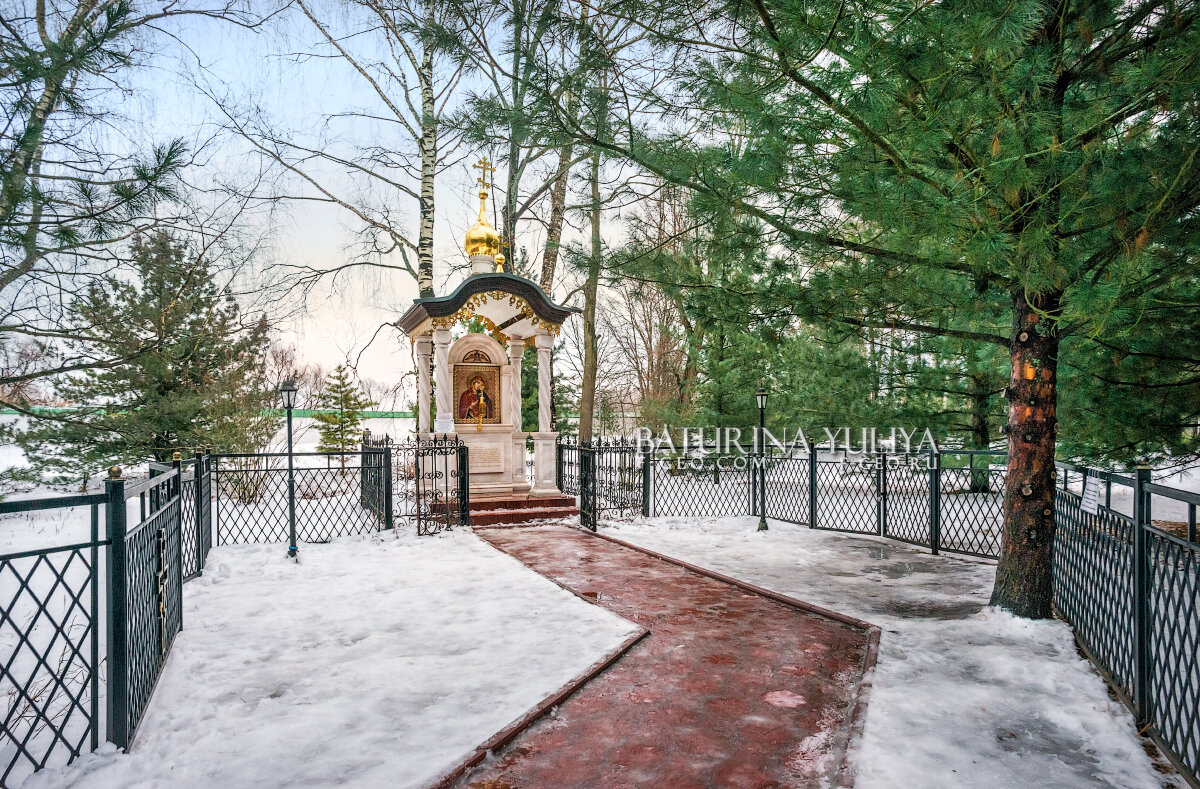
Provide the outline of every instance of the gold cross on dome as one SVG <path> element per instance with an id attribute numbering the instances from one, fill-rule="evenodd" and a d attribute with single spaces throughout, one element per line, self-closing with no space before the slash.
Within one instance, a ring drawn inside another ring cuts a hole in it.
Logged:
<path id="1" fill-rule="evenodd" d="M 476 179 L 482 188 L 488 188 L 489 175 L 495 172 L 495 168 L 486 157 L 482 157 L 476 164 L 472 165 L 472 167 L 481 171 L 481 176 Z"/>

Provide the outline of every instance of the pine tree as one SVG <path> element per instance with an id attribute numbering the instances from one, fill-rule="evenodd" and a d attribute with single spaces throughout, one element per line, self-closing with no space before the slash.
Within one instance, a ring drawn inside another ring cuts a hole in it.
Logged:
<path id="1" fill-rule="evenodd" d="M 1082 406 L 1090 390 L 1109 403 L 1149 398 L 1169 405 L 1158 418 L 1123 423 L 1126 446 L 1200 448 L 1180 438 L 1197 416 L 1196 347 L 1200 332 L 1195 259 L 1200 186 L 1200 132 L 1195 111 L 1200 82 L 1200 7 L 1161 2 L 964 3 L 855 5 L 788 0 L 746 6 L 737 0 L 705 5 L 700 15 L 693 0 L 681 0 L 638 12 L 657 45 L 674 49 L 687 64 L 660 93 L 666 113 L 681 107 L 710 119 L 704 134 L 675 133 L 662 123 L 604 143 L 608 156 L 622 156 L 703 198 L 712 217 L 737 212 L 758 223 L 744 232 L 789 253 L 790 268 L 775 266 L 776 255 L 748 272 L 738 296 L 761 316 L 790 316 L 810 324 L 908 332 L 999 347 L 1006 357 L 1009 451 L 1003 539 L 993 602 L 1021 616 L 1050 617 L 1056 443 L 1075 419 L 1114 420 L 1100 409 L 1059 410 L 1060 385 L 1093 378 L 1062 402 Z M 703 43 L 715 16 L 723 35 L 707 51 Z"/>
<path id="2" fill-rule="evenodd" d="M 64 346 L 67 353 L 84 353 L 97 343 L 123 362 L 99 371 L 65 376 L 56 386 L 59 397 L 81 408 L 68 417 L 40 420 L 15 438 L 36 470 L 49 481 L 83 480 L 113 464 L 138 464 L 150 459 L 169 461 L 174 451 L 213 442 L 216 436 L 226 434 L 228 422 L 247 408 L 257 413 L 270 397 L 262 372 L 269 327 L 264 319 L 246 321 L 234 299 L 218 287 L 204 257 L 191 254 L 186 245 L 161 232 L 150 238 L 136 238 L 131 247 L 132 278 L 110 276 L 90 286 L 85 295 L 69 306 L 77 321 L 91 330 Z"/>
<path id="3" fill-rule="evenodd" d="M 374 404 L 365 397 L 352 379 L 345 365 L 340 365 L 327 377 L 324 389 L 318 399 L 318 404 L 322 411 L 314 414 L 320 436 L 318 452 L 350 452 L 358 445 L 362 433 L 360 426 L 364 411 Z M 345 454 L 340 456 L 340 465 L 345 468 Z"/>

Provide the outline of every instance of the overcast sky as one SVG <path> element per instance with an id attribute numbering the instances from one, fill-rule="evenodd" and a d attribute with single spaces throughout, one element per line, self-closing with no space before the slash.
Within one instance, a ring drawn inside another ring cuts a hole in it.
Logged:
<path id="1" fill-rule="evenodd" d="M 192 140 L 206 138 L 223 119 L 215 104 L 194 87 L 198 81 L 212 92 L 226 95 L 242 108 L 257 106 L 281 131 L 309 141 L 321 134 L 325 114 L 351 108 L 377 108 L 378 101 L 342 60 L 311 58 L 300 61 L 290 53 L 317 50 L 318 34 L 303 16 L 290 12 L 257 34 L 212 21 L 194 21 L 172 27 L 154 43 L 156 53 L 136 77 L 136 92 L 124 102 L 125 112 L 133 122 L 135 142 L 145 145 L 178 136 Z M 412 369 L 409 342 L 394 329 L 385 328 L 367 349 L 368 342 L 381 325 L 395 320 L 417 295 L 415 283 L 404 272 L 369 269 L 319 285 L 307 296 L 304 313 L 283 323 L 282 340 L 295 343 L 304 359 L 330 368 L 348 358 L 360 359 L 359 374 L 391 383 Z M 273 261 L 327 268 L 350 258 L 357 220 L 339 207 L 311 202 L 285 205 L 272 224 Z M 481 152 L 462 149 L 462 161 L 442 176 L 436 188 L 435 281 L 438 293 L 447 293 L 461 275 L 450 276 L 450 266 L 466 263 L 460 240 L 479 208 L 472 164 Z M 228 137 L 212 159 L 211 174 L 234 175 L 251 164 L 244 143 Z M 416 236 L 416 203 L 399 203 L 407 208 L 401 221 L 414 240 Z M 539 250 L 543 238 L 531 227 L 520 242 Z M 351 131 L 351 135 L 379 133 L 377 126 Z M 325 133 L 337 143 L 346 127 Z M 320 174 L 337 182 L 337 175 L 326 172 Z M 388 140 L 371 138 L 371 142 L 386 145 Z M 480 87 L 466 81 L 460 89 Z M 326 12 L 336 19 L 331 3 Z"/>

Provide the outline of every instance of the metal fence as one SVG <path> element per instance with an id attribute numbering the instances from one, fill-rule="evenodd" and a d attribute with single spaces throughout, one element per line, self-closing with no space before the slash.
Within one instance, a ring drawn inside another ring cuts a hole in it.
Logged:
<path id="1" fill-rule="evenodd" d="M 205 559 L 213 544 L 212 521 L 212 477 L 213 455 L 196 452 L 194 456 L 186 459 L 178 458 L 171 464 L 151 462 L 149 468 L 151 477 L 169 472 L 176 468 L 180 470 L 181 504 L 181 541 L 183 580 L 187 581 L 202 574 Z"/>
<path id="2" fill-rule="evenodd" d="M 1074 627 L 1077 640 L 1135 714 L 1140 729 L 1149 733 L 1194 784 L 1200 770 L 1200 546 L 1196 542 L 1195 520 L 1200 495 L 1153 483 L 1149 469 L 1139 469 L 1130 476 L 1060 464 L 1062 486 L 1056 493 L 1055 580 L 1054 603 L 1059 614 Z M 1104 482 L 1104 502 L 1093 515 L 1085 510 L 1081 494 L 1069 489 L 1072 472 Z M 1186 512 L 1186 530 L 1181 537 L 1165 531 L 1154 518 L 1155 504 L 1171 504 Z M 1113 486 L 1132 492 L 1132 512 L 1128 515 L 1113 508 Z"/>
<path id="3" fill-rule="evenodd" d="M 0 744 L 0 785 L 13 785 L 37 769 L 66 764 L 97 747 L 101 737 L 125 749 L 132 742 L 176 635 L 182 630 L 183 542 L 183 478 L 178 464 L 144 481 L 126 482 L 115 469 L 102 494 L 60 497 L 0 503 L 0 514 L 30 513 L 87 507 L 91 538 L 84 543 L 0 555 L 0 665 L 0 697 L 6 700 Z M 99 536 L 102 517 L 105 537 Z M 101 693 L 102 665 L 105 690 Z"/>
<path id="4" fill-rule="evenodd" d="M 118 478 L 107 483 L 110 500 L 106 509 L 110 555 L 108 595 L 108 652 L 107 691 L 112 700 L 108 706 L 108 739 L 120 747 L 128 747 L 136 734 L 176 635 L 182 630 L 182 501 L 180 468 L 130 485 Z M 130 528 L 126 501 L 137 499 L 140 517 Z"/>
<path id="5" fill-rule="evenodd" d="M 373 436 L 368 432 L 363 436 L 360 487 L 364 507 L 372 510 L 384 508 L 389 523 L 396 519 L 416 528 L 418 535 L 425 536 L 439 532 L 450 526 L 469 524 L 469 489 L 468 448 L 459 438 L 444 436 L 396 441 L 387 435 Z M 373 451 L 375 460 L 367 460 Z"/>
<path id="6" fill-rule="evenodd" d="M 0 503 L 0 514 L 36 513 L 54 510 L 84 510 L 90 518 L 90 539 L 81 543 L 0 555 L 0 698 L 5 703 L 0 739 L 0 786 L 15 785 L 36 769 L 66 764 L 98 746 L 104 725 L 100 704 L 100 674 L 104 618 L 102 606 L 108 540 L 100 537 L 100 523 L 108 496 L 99 494 Z"/>
<path id="7" fill-rule="evenodd" d="M 568 495 L 577 494 L 580 500 L 581 525 L 594 531 L 600 513 L 605 512 L 614 515 L 645 514 L 648 467 L 635 439 L 617 437 L 605 438 L 582 444 L 573 437 L 565 437 L 558 442 L 556 460 L 556 478 L 559 482 L 559 489 Z"/>
<path id="8" fill-rule="evenodd" d="M 563 494 L 577 496 L 580 492 L 580 459 L 578 439 L 572 436 L 560 436 L 556 443 L 556 486 Z"/>
<path id="9" fill-rule="evenodd" d="M 297 540 L 321 544 L 337 537 L 375 532 L 389 526 L 386 509 L 363 499 L 363 477 L 376 474 L 383 459 L 373 459 L 375 452 L 365 449 L 360 451 L 292 453 L 294 468 L 289 469 L 287 453 L 229 454 L 212 455 L 214 534 L 218 545 L 287 541 L 291 510 L 295 513 Z"/>
<path id="10" fill-rule="evenodd" d="M 416 479 L 414 503 L 418 535 L 429 535 L 451 526 L 469 524 L 469 488 L 468 449 L 460 439 L 444 437 L 418 441 L 414 448 Z"/>
<path id="11" fill-rule="evenodd" d="M 90 540 L 74 544 L 0 555 L 0 703 L 4 703 L 0 732 L 0 786 L 15 785 L 37 769 L 68 764 L 105 740 L 127 749 L 134 740 L 172 646 L 183 625 L 182 584 L 202 573 L 212 544 L 286 540 L 291 490 L 303 540 L 322 541 L 338 535 L 376 531 L 389 521 L 386 469 L 391 454 L 385 450 L 348 453 L 300 453 L 301 462 L 317 461 L 294 470 L 294 485 L 288 485 L 286 455 L 197 455 L 167 464 L 151 462 L 149 479 L 129 482 L 116 474 L 106 482 L 104 494 L 0 502 L 0 515 L 81 509 L 90 517 Z M 382 492 L 378 494 L 356 487 L 374 480 Z"/>
<path id="12" fill-rule="evenodd" d="M 907 453 L 834 453 L 812 450 L 802 456 L 702 453 L 672 454 L 643 450 L 634 439 L 609 438 L 581 448 L 576 440 L 567 437 L 558 441 L 557 476 L 562 492 L 581 496 L 581 513 L 642 514 L 649 516 L 716 517 L 758 514 L 762 501 L 770 518 L 826 529 L 889 537 L 933 549 L 989 557 L 999 555 L 1005 473 L 1002 453 L 963 451 Z M 582 449 L 593 450 L 585 474 Z"/>
<path id="13" fill-rule="evenodd" d="M 881 536 L 943 551 L 995 558 L 1000 554 L 1007 455 L 1002 453 L 967 451 L 851 454 L 810 451 L 807 456 L 694 454 L 665 456 L 618 440 L 583 446 L 564 440 L 559 445 L 559 488 L 580 493 L 582 526 L 593 529 L 604 510 L 631 512 L 639 497 L 625 489 L 640 478 L 643 515 L 694 517 L 758 514 L 764 502 L 768 517 L 823 529 Z M 1200 769 L 1200 547 L 1197 543 L 1196 515 L 1200 495 L 1153 483 L 1148 468 L 1130 476 L 1058 463 L 1061 486 L 1056 490 L 1055 609 L 1074 629 L 1078 641 L 1136 715 L 1141 730 L 1148 731 L 1193 784 Z M 1082 503 L 1082 481 L 1089 476 L 1103 487 L 1096 513 L 1087 512 Z M 1159 506 L 1173 513 L 1156 517 Z M 1117 504 L 1132 501 L 1124 513 Z"/>

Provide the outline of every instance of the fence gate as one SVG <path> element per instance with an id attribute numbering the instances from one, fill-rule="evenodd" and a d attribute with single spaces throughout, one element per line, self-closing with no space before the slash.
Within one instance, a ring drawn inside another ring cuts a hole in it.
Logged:
<path id="1" fill-rule="evenodd" d="M 598 488 L 596 476 L 596 461 L 597 451 L 593 446 L 581 445 L 578 450 L 580 476 L 579 477 L 579 487 L 581 526 L 592 531 L 597 531 L 597 511 L 598 505 L 597 496 Z"/>
<path id="2" fill-rule="evenodd" d="M 417 441 L 414 454 L 415 498 L 413 502 L 417 524 L 417 533 L 422 536 L 436 533 L 450 526 L 469 525 L 469 490 L 468 449 L 460 439 L 443 437 Z"/>

